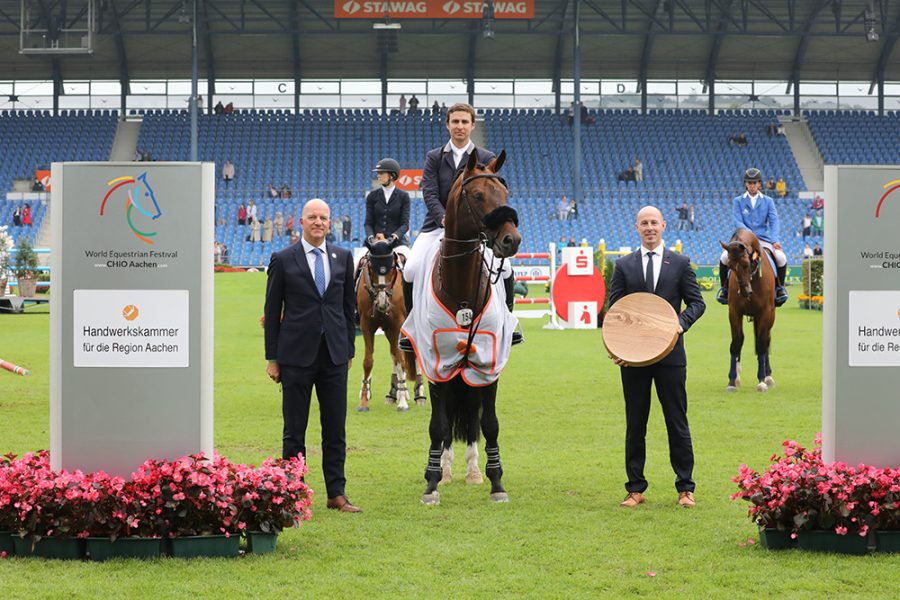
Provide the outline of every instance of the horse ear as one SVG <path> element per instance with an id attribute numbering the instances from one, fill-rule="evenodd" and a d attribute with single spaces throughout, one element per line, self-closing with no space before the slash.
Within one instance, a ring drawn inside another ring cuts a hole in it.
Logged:
<path id="1" fill-rule="evenodd" d="M 507 157 L 505 149 L 503 149 L 499 155 L 487 165 L 487 169 L 492 172 L 495 173 L 499 172 Z"/>
<path id="2" fill-rule="evenodd" d="M 476 167 L 478 163 L 478 159 L 477 150 L 473 149 L 471 153 L 469 154 L 465 170 L 469 172 L 473 171 Z"/>
<path id="3" fill-rule="evenodd" d="M 754 250 L 752 254 L 751 259 L 755 261 L 756 260 L 759 258 L 759 254 L 758 252 Z"/>
<path id="4" fill-rule="evenodd" d="M 729 248 L 728 246 L 723 243 L 724 242 L 719 241 L 720 245 L 723 249 L 727 251 Z"/>

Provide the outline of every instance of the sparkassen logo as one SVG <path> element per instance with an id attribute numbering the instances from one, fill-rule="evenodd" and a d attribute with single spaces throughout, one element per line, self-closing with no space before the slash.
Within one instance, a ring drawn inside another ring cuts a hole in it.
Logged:
<path id="1" fill-rule="evenodd" d="M 109 189 L 103 199 L 100 208 L 100 216 L 104 218 L 107 202 L 114 192 L 125 186 L 132 186 L 127 189 L 127 197 L 125 205 L 125 217 L 128 225 L 134 235 L 146 243 L 151 245 L 155 244 L 151 238 L 156 236 L 157 232 L 138 229 L 133 220 L 133 208 L 152 221 L 157 220 L 162 214 L 154 192 L 147 179 L 147 173 L 145 172 L 136 178 L 129 176 L 118 177 L 107 182 Z M 150 207 L 152 203 L 152 210 L 147 210 L 144 206 Z"/>
<path id="2" fill-rule="evenodd" d="M 359 3 L 353 0 L 351 0 L 342 5 L 342 9 L 348 14 L 353 14 L 359 11 L 361 7 Z"/>
<path id="3" fill-rule="evenodd" d="M 461 8 L 460 3 L 450 0 L 443 5 L 442 8 L 445 13 L 449 15 L 452 15 L 458 12 Z"/>
<path id="4" fill-rule="evenodd" d="M 880 211 L 885 200 L 888 196 L 900 188 L 900 179 L 894 180 L 883 185 L 883 189 L 887 189 L 887 190 L 877 203 L 875 214 L 876 219 L 880 217 Z"/>

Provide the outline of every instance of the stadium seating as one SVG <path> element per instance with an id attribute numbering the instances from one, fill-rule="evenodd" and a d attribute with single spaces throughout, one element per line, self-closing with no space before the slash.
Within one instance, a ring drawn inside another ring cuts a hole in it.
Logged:
<path id="1" fill-rule="evenodd" d="M 830 111 L 814 111 L 806 113 L 811 131 L 826 164 L 900 164 L 900 111 L 891 112 L 885 117 L 879 117 L 875 114 L 858 111 L 847 111 L 839 112 Z"/>

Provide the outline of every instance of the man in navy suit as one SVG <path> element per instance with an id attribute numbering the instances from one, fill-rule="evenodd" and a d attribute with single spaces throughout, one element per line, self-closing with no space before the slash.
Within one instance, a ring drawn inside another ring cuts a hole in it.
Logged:
<path id="1" fill-rule="evenodd" d="M 330 225 L 330 209 L 323 200 L 313 199 L 305 204 L 300 221 L 303 234 L 300 242 L 272 255 L 268 269 L 265 305 L 265 349 L 268 376 L 283 387 L 283 457 L 306 456 L 305 438 L 313 385 L 318 397 L 322 430 L 322 465 L 328 497 L 327 507 L 345 512 L 361 512 L 346 498 L 344 468 L 346 453 L 345 427 L 347 404 L 347 374 L 355 349 L 355 293 L 353 285 L 353 262 L 351 252 L 325 241 Z"/>
<path id="2" fill-rule="evenodd" d="M 641 249 L 616 261 L 609 292 L 610 307 L 625 295 L 636 292 L 649 292 L 658 295 L 671 304 L 679 318 L 679 338 L 673 350 L 662 360 L 650 366 L 634 367 L 619 359 L 612 359 L 620 366 L 626 409 L 626 449 L 627 495 L 621 506 L 634 507 L 644 502 L 644 493 L 648 485 L 643 473 L 646 452 L 645 437 L 651 402 L 651 385 L 654 381 L 664 415 L 668 434 L 671 464 L 676 475 L 675 487 L 679 495 L 678 504 L 685 507 L 694 507 L 692 471 L 694 462 L 690 431 L 687 418 L 686 361 L 682 335 L 705 312 L 705 305 L 689 258 L 672 252 L 666 248 L 661 236 L 667 225 L 657 207 L 645 206 L 637 214 L 636 227 L 641 239 Z"/>

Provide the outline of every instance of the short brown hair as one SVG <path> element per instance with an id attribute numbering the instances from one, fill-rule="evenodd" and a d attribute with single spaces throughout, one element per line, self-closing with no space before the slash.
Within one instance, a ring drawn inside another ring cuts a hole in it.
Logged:
<path id="1" fill-rule="evenodd" d="M 464 103 L 454 103 L 447 111 L 446 120 L 449 124 L 450 114 L 454 112 L 466 112 L 471 116 L 473 124 L 476 120 L 476 116 L 475 109 L 471 105 Z"/>

